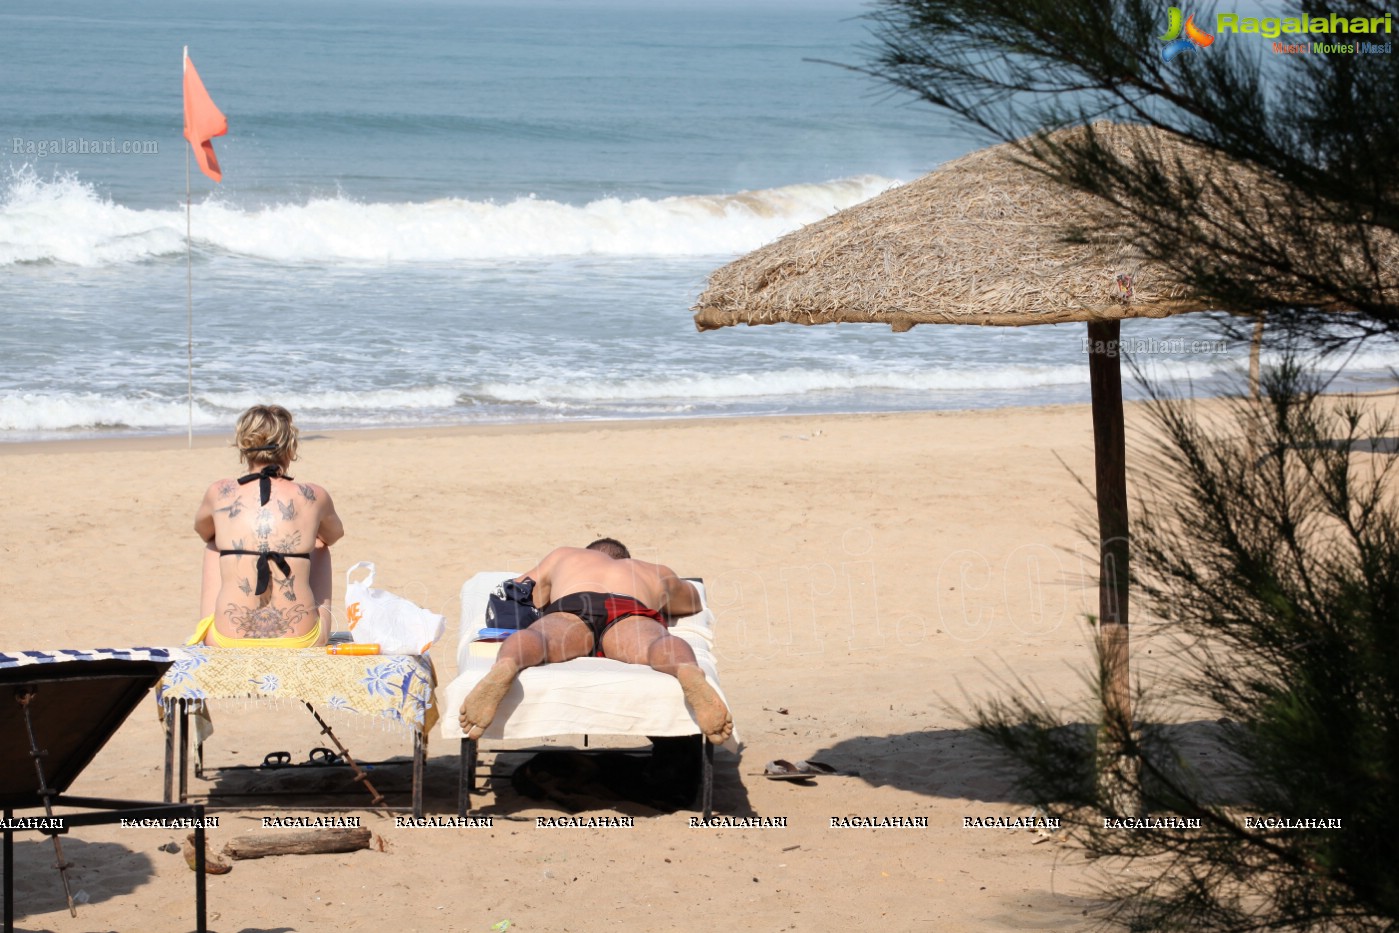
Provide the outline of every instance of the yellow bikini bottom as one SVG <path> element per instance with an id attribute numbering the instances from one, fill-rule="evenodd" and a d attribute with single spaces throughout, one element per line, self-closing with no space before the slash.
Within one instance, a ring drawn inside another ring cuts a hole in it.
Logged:
<path id="1" fill-rule="evenodd" d="M 319 641 L 321 633 L 321 624 L 319 619 L 314 627 L 304 635 L 276 638 L 233 638 L 222 635 L 213 625 L 215 616 L 211 615 L 199 621 L 194 633 L 186 643 L 187 647 L 203 644 L 207 635 L 212 631 L 214 646 L 229 648 L 239 647 L 270 648 L 287 648 L 298 649 L 315 647 Z"/>

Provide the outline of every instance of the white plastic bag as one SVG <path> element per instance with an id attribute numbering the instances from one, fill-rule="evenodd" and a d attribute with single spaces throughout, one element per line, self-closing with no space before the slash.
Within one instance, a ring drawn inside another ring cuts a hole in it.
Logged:
<path id="1" fill-rule="evenodd" d="M 445 617 L 425 609 L 404 598 L 381 589 L 372 588 L 376 568 L 372 562 L 362 561 L 349 568 L 346 574 L 346 615 L 353 640 L 358 643 L 378 643 L 382 654 L 427 654 L 432 645 L 445 631 Z M 363 580 L 355 581 L 350 578 L 359 570 L 368 571 Z"/>

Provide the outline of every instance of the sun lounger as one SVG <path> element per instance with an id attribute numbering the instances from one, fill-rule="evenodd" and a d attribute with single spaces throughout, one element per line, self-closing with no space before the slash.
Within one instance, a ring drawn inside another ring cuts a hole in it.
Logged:
<path id="1" fill-rule="evenodd" d="M 646 667 L 603 658 L 579 658 L 568 662 L 526 669 L 511 688 L 482 739 L 510 741 L 572 735 L 641 737 L 696 736 L 703 748 L 699 806 L 707 818 L 711 810 L 713 745 L 704 739 L 675 678 Z M 464 698 L 489 669 L 494 659 L 471 654 L 471 642 L 484 624 L 487 597 L 501 582 L 516 575 L 508 572 L 482 572 L 469 579 L 461 589 L 461 636 L 457 652 L 458 676 L 444 689 L 441 728 L 443 737 L 462 741 L 458 814 L 465 815 L 474 783 L 478 743 L 463 736 L 457 714 Z M 713 645 L 714 616 L 707 606 L 699 613 L 676 620 L 670 631 L 690 644 L 707 679 L 721 694 Z M 739 746 L 736 732 L 724 745 L 737 753 Z M 703 601 L 703 584 L 697 584 Z"/>
<path id="2" fill-rule="evenodd" d="M 195 845 L 196 928 L 206 930 L 203 807 L 195 804 L 151 803 L 117 799 L 67 796 L 66 791 L 158 681 L 172 661 L 166 648 L 0 653 L 0 749 L 0 808 L 3 812 L 4 932 L 14 929 L 14 878 L 13 833 L 29 828 L 54 837 L 55 859 L 65 891 L 69 883 L 58 837 L 74 827 L 150 819 L 194 821 Z M 43 808 L 42 817 L 13 819 L 15 810 Z M 55 809 L 62 811 L 60 830 L 52 824 Z M 85 812 L 66 812 L 73 807 Z"/>

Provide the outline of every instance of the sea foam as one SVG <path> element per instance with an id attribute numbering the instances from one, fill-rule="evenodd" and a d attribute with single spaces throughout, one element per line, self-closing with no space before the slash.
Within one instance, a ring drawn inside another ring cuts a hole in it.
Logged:
<path id="1" fill-rule="evenodd" d="M 755 373 L 692 376 L 580 379 L 526 379 L 507 382 L 487 382 L 479 388 L 484 397 L 496 401 L 548 405 L 598 401 L 628 402 L 661 399 L 680 399 L 692 401 L 795 397 L 816 393 L 863 391 L 926 392 L 951 389 L 968 391 L 1086 384 L 1086 369 L 1074 366 L 1007 366 L 980 371 L 958 370 L 901 371 L 865 369 L 857 372 L 792 368 Z"/>
<path id="2" fill-rule="evenodd" d="M 563 256 L 723 256 L 745 252 L 801 226 L 867 199 L 898 182 L 869 174 L 841 180 L 730 194 L 686 195 L 656 199 L 603 197 L 578 206 L 526 195 L 504 203 L 451 198 L 420 202 L 362 202 L 342 195 L 252 209 L 215 196 L 192 206 L 192 237 L 196 249 L 269 261 L 366 264 L 544 258 Z M 12 171 L 0 200 L 0 266 L 43 262 L 85 266 L 101 266 L 180 257 L 184 255 L 186 222 L 184 209 L 131 209 L 101 196 L 93 186 L 71 175 L 42 179 L 29 166 Z"/>
<path id="3" fill-rule="evenodd" d="M 155 431 L 184 428 L 190 421 L 196 429 L 230 429 L 238 413 L 250 406 L 268 401 L 266 392 L 250 391 L 196 393 L 191 411 L 188 399 L 135 394 L 76 392 L 28 392 L 0 391 L 0 431 L 21 433 L 121 430 Z M 352 423 L 363 414 L 378 415 L 382 421 L 414 421 L 414 412 L 444 412 L 456 407 L 461 393 L 449 387 L 429 386 L 417 388 L 356 391 L 352 389 L 277 393 L 276 399 L 312 423 Z"/>

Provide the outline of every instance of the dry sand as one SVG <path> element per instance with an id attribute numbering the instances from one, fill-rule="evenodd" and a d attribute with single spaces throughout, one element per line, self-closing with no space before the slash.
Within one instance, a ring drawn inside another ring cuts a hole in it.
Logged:
<path id="1" fill-rule="evenodd" d="M 974 740 L 956 711 L 1020 678 L 1067 702 L 1081 697 L 1090 644 L 1082 617 L 1097 604 L 1092 544 L 1082 532 L 1091 501 L 1073 477 L 1092 478 L 1091 422 L 1086 407 L 1041 409 L 308 435 L 293 474 L 329 488 L 348 529 L 336 551 L 336 612 L 343 610 L 343 570 L 360 559 L 377 563 L 377 584 L 446 614 L 450 628 L 438 661 L 441 683 L 453 676 L 459 585 L 479 569 L 524 569 L 550 547 L 612 534 L 646 557 L 705 578 L 716 617 L 722 679 L 745 744 L 741 758 L 717 756 L 716 812 L 786 818 L 785 829 L 690 828 L 688 811 L 665 815 L 616 801 L 584 814 L 636 814 L 633 829 L 537 829 L 533 817 L 564 811 L 514 794 L 506 783 L 482 800 L 493 829 L 402 829 L 352 796 L 335 798 L 383 840 L 383 851 L 239 861 L 229 875 L 208 878 L 211 928 L 218 931 L 488 930 L 508 919 L 511 931 L 632 930 L 1072 930 L 1085 926 L 1095 867 L 1078 851 L 1026 830 L 963 828 L 964 817 L 1029 815 L 1002 762 Z M 3 650 L 181 643 L 195 620 L 201 544 L 190 525 L 206 483 L 238 472 L 227 438 L 178 438 L 0 446 L 5 486 Z M 48 846 L 32 833 L 18 837 L 17 922 L 21 930 L 179 931 L 192 928 L 192 878 L 181 857 L 159 849 L 183 832 L 106 827 L 74 831 L 64 846 L 86 903 L 68 917 Z M 163 736 L 154 715 L 135 714 L 75 784 L 72 792 L 159 799 Z M 221 716 L 209 753 L 212 764 L 257 763 L 267 751 L 289 749 L 298 761 L 323 740 L 302 710 L 240 705 Z M 455 813 L 456 744 L 433 738 L 428 779 L 428 813 Z M 801 785 L 763 779 L 765 762 L 813 758 L 860 773 Z M 341 735 L 361 758 L 409 754 L 403 736 L 348 726 Z M 832 829 L 832 816 L 926 817 L 926 828 Z M 211 835 L 216 848 L 270 811 L 227 811 Z"/>

